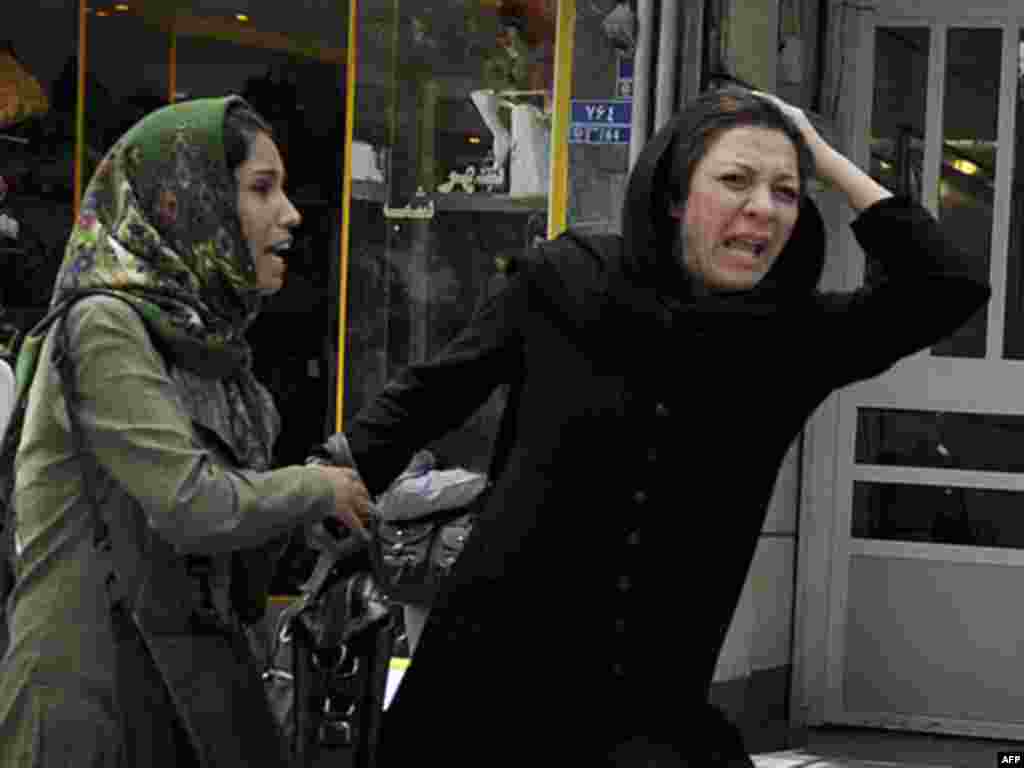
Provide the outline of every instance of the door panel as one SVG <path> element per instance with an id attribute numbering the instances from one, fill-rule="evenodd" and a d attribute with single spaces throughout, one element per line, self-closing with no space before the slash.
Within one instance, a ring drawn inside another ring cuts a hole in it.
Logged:
<path id="1" fill-rule="evenodd" d="M 1016 360 L 1024 355 L 1024 286 L 1006 283 L 1022 281 L 1019 249 L 1024 197 L 1015 188 L 1023 36 L 1018 20 L 938 18 L 868 21 L 863 73 L 874 108 L 861 119 L 854 145 L 864 148 L 861 164 L 890 189 L 912 195 L 935 213 L 945 233 L 968 256 L 968 266 L 979 278 L 994 281 L 992 302 L 949 338 L 905 360 L 884 375 L 845 390 L 837 397 L 830 456 L 810 464 L 811 498 L 829 499 L 817 513 L 831 514 L 831 578 L 827 611 L 825 695 L 821 718 L 827 722 L 1024 739 L 1024 616 L 1013 608 L 1024 574 L 1024 369 Z"/>
<path id="2" fill-rule="evenodd" d="M 850 583 L 846 661 L 847 671 L 842 692 L 844 709 L 850 712 L 884 714 L 890 723 L 907 717 L 1024 724 L 1021 694 L 1024 689 L 1024 665 L 1019 663 L 1024 647 L 1024 613 L 1013 609 L 1019 590 L 1006 573 L 1020 571 L 1002 565 L 946 562 L 905 558 L 856 555 L 850 559 Z"/>

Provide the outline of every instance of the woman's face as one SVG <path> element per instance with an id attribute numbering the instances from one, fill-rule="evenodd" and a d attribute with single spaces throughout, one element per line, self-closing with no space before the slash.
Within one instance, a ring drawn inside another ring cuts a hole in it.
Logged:
<path id="1" fill-rule="evenodd" d="M 672 211 L 681 221 L 681 232 L 685 248 L 685 268 L 709 291 L 742 291 L 754 288 L 769 271 L 791 236 L 799 213 L 800 187 L 797 152 L 791 140 L 782 131 L 756 126 L 740 126 L 728 130 L 715 139 L 695 167 L 685 205 Z"/>
<path id="2" fill-rule="evenodd" d="M 301 216 L 284 192 L 285 172 L 280 152 L 272 139 L 265 132 L 258 132 L 251 141 L 247 158 L 235 171 L 238 188 L 238 210 L 243 232 L 256 268 L 257 282 L 262 292 L 273 295 L 283 287 L 286 268 L 284 254 L 292 244 L 291 230 L 301 222 Z"/>

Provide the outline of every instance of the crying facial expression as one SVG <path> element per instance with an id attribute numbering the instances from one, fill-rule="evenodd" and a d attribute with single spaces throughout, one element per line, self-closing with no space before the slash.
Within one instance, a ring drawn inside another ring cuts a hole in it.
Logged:
<path id="1" fill-rule="evenodd" d="M 684 266 L 703 288 L 712 292 L 732 292 L 752 289 L 765 277 L 790 238 L 798 217 L 801 193 L 797 152 L 791 140 L 782 131 L 756 126 L 741 126 L 727 130 L 715 139 L 695 167 L 685 205 L 673 210 L 673 216 L 679 219 L 684 246 Z"/>

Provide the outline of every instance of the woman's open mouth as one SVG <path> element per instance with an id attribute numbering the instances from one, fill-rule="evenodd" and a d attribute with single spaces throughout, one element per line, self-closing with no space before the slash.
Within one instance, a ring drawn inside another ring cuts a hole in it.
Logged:
<path id="1" fill-rule="evenodd" d="M 753 258 L 758 259 L 767 249 L 767 241 L 758 239 L 758 240 L 743 238 L 729 238 L 724 242 L 724 246 L 728 249 L 740 253 L 748 254 Z"/>

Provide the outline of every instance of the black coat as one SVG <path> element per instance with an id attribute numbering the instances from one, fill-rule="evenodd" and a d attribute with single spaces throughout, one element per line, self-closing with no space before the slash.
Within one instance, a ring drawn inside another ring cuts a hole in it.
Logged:
<path id="1" fill-rule="evenodd" d="M 713 671 L 751 562 L 780 464 L 811 412 L 836 388 L 881 373 L 901 358 L 948 336 L 988 299 L 989 287 L 968 277 L 963 257 L 943 238 L 930 214 L 908 200 L 891 198 L 862 213 L 852 228 L 863 249 L 885 266 L 876 282 L 852 293 L 748 296 L 745 300 L 695 299 L 671 311 L 623 275 L 621 238 L 565 235 L 535 251 L 516 276 L 437 360 L 405 370 L 345 430 L 359 471 L 374 495 L 384 489 L 418 448 L 457 426 L 502 382 L 512 385 L 492 470 L 493 490 L 446 591 L 435 606 L 409 672 L 384 722 L 381 768 L 397 768 L 419 760 L 453 767 L 501 764 L 602 765 L 615 745 L 635 736 L 647 740 L 636 754 L 674 753 L 663 765 L 716 765 L 715 753 L 744 760 L 738 733 L 706 704 Z M 825 234 L 817 210 L 807 202 L 783 258 L 803 258 L 820 266 Z M 635 753 L 617 765 L 641 765 Z"/>

